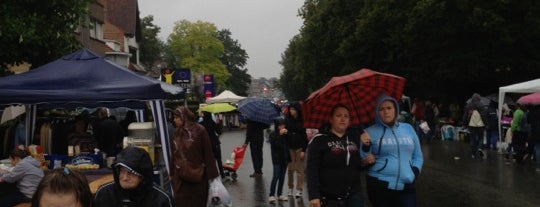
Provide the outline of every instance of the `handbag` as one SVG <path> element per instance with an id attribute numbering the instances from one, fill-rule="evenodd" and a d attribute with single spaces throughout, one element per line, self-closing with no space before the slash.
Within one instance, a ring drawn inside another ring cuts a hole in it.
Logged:
<path id="1" fill-rule="evenodd" d="M 192 162 L 187 159 L 185 155 L 185 151 L 186 151 L 182 143 L 181 151 L 179 152 L 180 158 L 180 159 L 175 160 L 175 166 L 178 170 L 178 177 L 183 181 L 191 182 L 193 183 L 197 183 L 203 181 L 203 175 L 205 168 L 205 167 L 204 163 L 198 164 Z M 174 142 L 175 144 L 176 146 L 176 142 Z"/>

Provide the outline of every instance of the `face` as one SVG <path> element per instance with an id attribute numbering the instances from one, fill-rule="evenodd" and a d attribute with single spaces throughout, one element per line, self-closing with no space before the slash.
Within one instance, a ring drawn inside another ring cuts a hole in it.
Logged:
<path id="1" fill-rule="evenodd" d="M 85 122 L 83 121 L 77 121 L 75 124 L 75 130 L 78 132 L 85 132 L 86 130 Z"/>
<path id="2" fill-rule="evenodd" d="M 291 107 L 290 106 L 289 112 L 291 115 L 291 116 L 296 118 L 298 116 L 298 112 L 295 108 Z"/>
<path id="3" fill-rule="evenodd" d="M 40 203 L 39 207 L 82 207 L 82 205 L 78 202 L 76 198 L 75 193 L 59 194 L 55 194 L 44 191 L 42 195 L 39 202 Z"/>
<path id="4" fill-rule="evenodd" d="M 344 133 L 349 126 L 350 120 L 350 116 L 349 111 L 345 108 L 341 107 L 337 107 L 334 111 L 330 120 L 331 127 L 332 131 L 340 133 Z"/>
<path id="5" fill-rule="evenodd" d="M 384 101 L 379 107 L 378 111 L 381 121 L 386 124 L 393 124 L 396 118 L 396 110 L 394 105 L 392 101 Z"/>
<path id="6" fill-rule="evenodd" d="M 177 127 L 179 127 L 183 125 L 183 121 L 180 116 L 176 116 L 175 114 L 174 119 L 174 125 Z"/>
<path id="7" fill-rule="evenodd" d="M 142 178 L 136 175 L 131 173 L 126 169 L 122 167 L 120 167 L 119 172 L 119 180 L 120 186 L 124 189 L 133 189 L 137 188 L 142 181 Z"/>
<path id="8" fill-rule="evenodd" d="M 14 157 L 10 159 L 11 163 L 12 166 L 16 166 L 21 160 L 22 159 L 18 157 Z"/>

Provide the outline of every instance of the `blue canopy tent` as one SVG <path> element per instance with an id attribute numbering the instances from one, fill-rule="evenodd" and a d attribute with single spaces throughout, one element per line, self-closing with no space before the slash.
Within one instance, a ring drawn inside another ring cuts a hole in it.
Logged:
<path id="1" fill-rule="evenodd" d="M 78 51 L 30 71 L 23 73 L 0 78 L 0 105 L 4 106 L 22 104 L 26 106 L 28 112 L 26 117 L 28 129 L 27 134 L 29 139 L 35 127 L 35 116 L 37 107 L 55 105 L 79 105 L 83 106 L 87 105 L 100 106 L 130 104 L 137 102 L 147 102 L 151 107 L 158 135 L 162 143 L 163 155 L 167 170 L 169 170 L 169 160 L 170 156 L 169 137 L 165 117 L 165 109 L 163 100 L 167 91 L 182 92 L 181 88 L 170 85 L 165 85 L 161 82 L 136 73 L 115 64 L 87 49 L 82 49 Z"/>

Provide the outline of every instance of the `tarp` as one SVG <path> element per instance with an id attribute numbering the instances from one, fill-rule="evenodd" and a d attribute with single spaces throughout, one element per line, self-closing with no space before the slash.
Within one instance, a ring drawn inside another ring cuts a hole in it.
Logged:
<path id="1" fill-rule="evenodd" d="M 246 97 L 239 96 L 228 90 L 226 90 L 214 97 L 210 98 L 205 102 L 209 103 L 236 103 L 241 100 L 245 99 Z"/>
<path id="2" fill-rule="evenodd" d="M 28 104 L 51 103 L 82 102 L 115 102 L 129 100 L 143 100 L 162 99 L 166 96 L 161 86 L 161 82 L 136 73 L 115 64 L 86 49 L 74 53 L 30 71 L 23 73 L 0 78 L 0 104 Z M 178 89 L 180 93 L 182 88 L 170 85 L 164 87 L 171 91 Z"/>
<path id="3" fill-rule="evenodd" d="M 498 107 L 499 115 L 498 113 L 499 120 L 501 120 L 502 114 L 502 109 L 506 93 L 531 93 L 540 92 L 540 78 L 528 81 L 501 87 L 499 87 Z M 501 125 L 499 121 L 499 134 L 501 134 Z"/>
<path id="4" fill-rule="evenodd" d="M 30 71 L 23 73 L 0 78 L 0 105 L 26 104 L 27 108 L 27 121 L 32 120 L 27 125 L 34 126 L 36 106 L 52 104 L 88 104 L 148 101 L 152 109 L 158 135 L 163 146 L 167 146 L 169 138 L 166 124 L 163 99 L 167 93 L 162 89 L 163 82 L 138 74 L 109 61 L 89 50 L 83 49 Z M 169 147 L 162 147 L 166 167 L 169 171 Z M 167 90 L 179 89 L 165 85 Z M 33 131 L 33 127 L 27 130 L 28 135 Z"/>

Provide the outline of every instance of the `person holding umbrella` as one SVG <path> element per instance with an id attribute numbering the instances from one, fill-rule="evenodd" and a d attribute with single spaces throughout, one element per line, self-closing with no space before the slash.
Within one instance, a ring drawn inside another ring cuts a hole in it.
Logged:
<path id="1" fill-rule="evenodd" d="M 362 161 L 359 155 L 359 150 L 360 140 L 358 136 L 353 136 L 348 130 L 351 118 L 350 111 L 345 105 L 338 104 L 333 107 L 331 115 L 329 119 L 330 125 L 329 129 L 324 131 L 320 134 L 315 135 L 308 146 L 307 153 L 307 184 L 310 207 L 332 206 L 363 207 L 363 197 L 361 191 L 361 183 L 360 175 L 362 168 Z"/>
<path id="2" fill-rule="evenodd" d="M 263 154 L 264 134 L 264 130 L 270 126 L 266 124 L 248 119 L 247 120 L 247 124 L 245 144 L 249 144 L 253 166 L 254 172 L 248 176 L 253 177 L 261 177 L 263 173 L 262 171 L 263 163 Z"/>
<path id="3" fill-rule="evenodd" d="M 409 207 L 416 206 L 416 198 L 415 181 L 419 175 L 423 164 L 423 157 L 418 137 L 413 127 L 409 124 L 397 121 L 397 117 L 399 113 L 398 102 L 393 98 L 382 94 L 378 99 L 375 109 L 375 119 L 376 123 L 365 129 L 365 131 L 361 136 L 361 156 L 370 165 L 366 177 L 368 197 L 373 206 L 377 207 L 382 206 L 400 206 Z"/>

